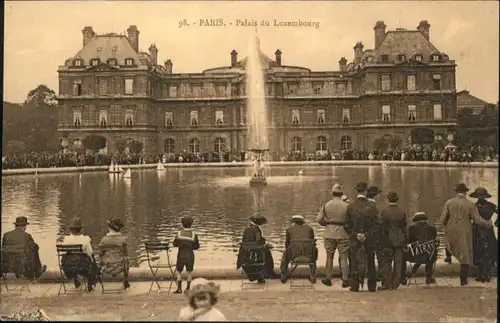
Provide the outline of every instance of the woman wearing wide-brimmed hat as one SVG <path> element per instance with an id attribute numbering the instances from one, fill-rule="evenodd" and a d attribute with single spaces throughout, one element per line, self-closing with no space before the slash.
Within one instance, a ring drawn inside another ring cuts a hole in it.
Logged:
<path id="1" fill-rule="evenodd" d="M 446 247 L 451 253 L 460 263 L 460 276 L 461 286 L 467 285 L 467 279 L 470 266 L 472 263 L 473 241 L 472 222 L 485 227 L 492 227 L 491 223 L 483 219 L 479 214 L 476 204 L 466 198 L 466 195 L 469 190 L 465 184 L 461 183 L 456 185 L 455 191 L 457 196 L 446 201 L 441 215 L 440 222 L 444 225 L 445 233 L 445 241 Z"/>
<path id="2" fill-rule="evenodd" d="M 477 269 L 477 276 L 476 280 L 480 282 L 490 282 L 491 271 L 498 258 L 497 252 L 498 250 L 497 244 L 498 242 L 492 227 L 482 227 L 477 225 L 473 225 L 473 262 Z M 484 187 L 478 187 L 469 196 L 477 199 L 476 204 L 480 217 L 487 221 L 491 221 L 494 213 L 498 214 L 497 206 L 486 199 L 492 197 Z"/>
<path id="3" fill-rule="evenodd" d="M 203 278 L 197 278 L 192 281 L 191 287 L 185 294 L 188 300 L 188 306 L 181 309 L 179 316 L 179 321 L 227 321 L 225 317 L 215 306 L 218 301 L 220 286 Z"/>
<path id="4" fill-rule="evenodd" d="M 267 219 L 258 212 L 249 217 L 249 226 L 244 231 L 242 237 L 242 244 L 240 247 L 237 258 L 237 269 L 242 267 L 249 280 L 252 281 L 256 280 L 260 283 L 264 283 L 264 278 L 261 273 L 264 268 L 265 274 L 265 278 L 277 278 L 281 277 L 274 272 L 274 261 L 270 250 L 273 246 L 267 244 L 260 226 L 267 223 Z M 258 266 L 251 266 L 250 268 L 244 265 L 250 262 L 260 261 L 263 254 L 249 254 L 248 249 L 244 247 L 249 245 L 258 246 L 263 246 L 263 253 L 265 253 L 265 264 L 263 268 L 258 268 Z"/>

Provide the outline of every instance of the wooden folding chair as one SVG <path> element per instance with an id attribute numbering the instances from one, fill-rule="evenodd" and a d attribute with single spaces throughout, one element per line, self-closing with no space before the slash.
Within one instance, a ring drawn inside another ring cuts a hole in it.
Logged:
<path id="1" fill-rule="evenodd" d="M 99 245 L 99 252 L 101 255 L 98 260 L 100 269 L 99 281 L 101 285 L 102 289 L 102 294 L 119 293 L 125 292 L 126 289 L 122 282 L 119 288 L 104 289 L 105 284 L 104 283 L 106 275 L 110 276 L 115 277 L 121 274 L 124 275 L 129 269 L 129 264 L 128 257 L 125 245 Z"/>
<path id="2" fill-rule="evenodd" d="M 313 277 L 314 271 L 313 273 L 311 267 L 316 265 L 314 260 L 315 246 L 315 239 L 308 239 L 306 240 L 299 240 L 291 241 L 289 247 L 293 252 L 293 258 L 291 259 L 289 264 L 291 269 L 289 274 L 290 285 L 290 289 L 296 289 L 294 288 L 305 289 L 315 289 L 315 285 L 308 280 L 301 279 L 299 284 L 295 278 L 293 274 L 298 267 L 306 266 L 309 270 L 309 275 Z"/>
<path id="3" fill-rule="evenodd" d="M 413 243 L 407 246 L 404 251 L 405 253 L 405 257 L 409 264 L 409 273 L 407 277 L 407 286 L 409 287 L 413 281 L 417 288 L 418 286 L 417 280 L 415 278 L 416 270 L 413 269 L 414 265 L 419 265 L 419 268 L 425 265 L 428 261 L 433 261 L 433 272 L 435 272 L 436 262 L 440 241 L 436 239 L 425 242 L 419 242 Z M 427 249 L 418 248 L 422 245 L 428 245 Z"/>
<path id="4" fill-rule="evenodd" d="M 83 276 L 83 281 L 79 288 L 75 289 L 68 290 L 65 283 L 70 282 L 70 278 L 67 277 L 64 271 L 63 266 L 63 257 L 72 255 L 79 256 L 84 253 L 82 244 L 78 244 L 64 245 L 58 244 L 56 246 L 58 262 L 60 273 L 61 280 L 60 281 L 60 286 L 58 292 L 58 296 L 61 295 L 61 290 L 64 290 L 64 294 L 68 293 L 69 291 L 74 292 L 84 292 L 87 284 L 87 277 Z M 78 258 L 77 262 L 73 265 L 77 268 L 81 268 L 80 258 Z"/>
<path id="5" fill-rule="evenodd" d="M 19 295 L 22 295 L 25 288 L 31 294 L 30 284 L 33 280 L 35 276 L 35 268 L 33 266 L 33 272 L 29 275 L 25 275 L 29 273 L 27 273 L 25 267 L 27 260 L 26 254 L 24 248 L 4 248 L 2 251 L 2 280 L 4 284 L 6 291 L 10 293 L 12 291 L 19 291 Z M 9 289 L 7 278 L 8 273 L 14 274 L 17 280 L 21 283 L 21 287 L 18 289 Z"/>
<path id="6" fill-rule="evenodd" d="M 170 249 L 168 243 L 152 242 L 145 242 L 145 246 L 147 258 L 148 265 L 153 276 L 153 280 L 148 293 L 149 293 L 153 290 L 153 286 L 156 284 L 158 293 L 160 293 L 162 289 L 160 282 L 162 278 L 158 276 L 158 271 L 161 269 L 168 269 L 171 275 L 169 284 L 168 293 L 170 293 L 173 284 L 175 280 L 175 268 L 176 264 L 171 263 L 170 258 Z M 167 255 L 165 260 L 160 259 L 163 252 Z"/>
<path id="7" fill-rule="evenodd" d="M 247 276 L 247 270 L 251 275 L 255 275 L 259 279 L 265 280 L 265 281 L 265 284 L 257 284 L 259 286 L 265 285 L 264 286 L 267 290 L 268 284 L 266 278 L 265 264 L 266 264 L 267 257 L 266 244 L 258 244 L 251 242 L 253 243 L 244 243 L 240 244 L 240 250 L 243 254 L 243 262 L 241 268 L 241 286 L 242 290 L 249 286 L 255 286 L 256 284 L 252 282 L 250 282 Z"/>

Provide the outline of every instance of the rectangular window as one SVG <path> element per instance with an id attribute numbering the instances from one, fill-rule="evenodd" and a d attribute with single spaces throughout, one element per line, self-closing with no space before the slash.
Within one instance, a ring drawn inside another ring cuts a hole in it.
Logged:
<path id="1" fill-rule="evenodd" d="M 317 124 L 325 124 L 325 110 L 323 109 L 318 109 L 317 112 Z"/>
<path id="2" fill-rule="evenodd" d="M 125 79 L 125 95 L 132 95 L 134 90 L 134 79 Z"/>
<path id="3" fill-rule="evenodd" d="M 386 105 L 382 106 L 382 121 L 385 122 L 390 122 L 391 120 L 391 110 L 389 105 Z"/>
<path id="4" fill-rule="evenodd" d="M 202 92 L 201 88 L 202 89 L 201 85 L 193 85 L 192 88 L 193 97 L 198 97 L 196 98 L 202 97 Z"/>
<path id="5" fill-rule="evenodd" d="M 299 125 L 300 123 L 300 113 L 299 109 L 292 109 L 292 124 L 295 125 Z"/>
<path id="6" fill-rule="evenodd" d="M 435 62 L 440 60 L 440 56 L 438 55 L 432 55 L 432 61 L 434 61 Z"/>
<path id="7" fill-rule="evenodd" d="M 343 83 L 337 83 L 336 85 L 337 89 L 337 93 L 341 95 L 345 95 L 346 93 L 346 88 L 345 83 L 341 82 Z"/>
<path id="8" fill-rule="evenodd" d="M 217 96 L 218 96 L 222 97 L 226 95 L 226 89 L 225 85 L 217 85 L 216 90 L 216 92 Z"/>
<path id="9" fill-rule="evenodd" d="M 224 115 L 223 110 L 216 110 L 215 113 L 215 122 L 217 126 L 219 126 L 223 125 L 224 121 Z"/>
<path id="10" fill-rule="evenodd" d="M 433 80 L 433 90 L 441 90 L 441 75 L 439 74 L 433 74 L 432 78 Z"/>
<path id="11" fill-rule="evenodd" d="M 80 111 L 73 111 L 73 125 L 77 127 L 81 126 L 82 122 L 82 112 Z"/>
<path id="12" fill-rule="evenodd" d="M 391 89 L 391 76 L 389 75 L 382 75 L 381 78 L 381 90 L 384 91 L 390 91 Z"/>
<path id="13" fill-rule="evenodd" d="M 78 60 L 75 61 L 75 66 L 82 66 L 82 61 L 78 59 Z"/>
<path id="14" fill-rule="evenodd" d="M 81 81 L 74 81 L 73 86 L 73 94 L 74 96 L 78 96 L 82 95 L 82 85 Z"/>
<path id="15" fill-rule="evenodd" d="M 107 80 L 99 80 L 99 95 L 107 95 L 108 89 L 108 84 Z"/>
<path id="16" fill-rule="evenodd" d="M 388 62 L 389 60 L 389 56 L 387 55 L 381 55 L 381 61 L 384 62 Z"/>
<path id="17" fill-rule="evenodd" d="M 321 95 L 323 91 L 323 83 L 319 83 L 315 82 L 314 84 L 313 82 L 313 93 L 316 95 Z"/>
<path id="18" fill-rule="evenodd" d="M 288 95 L 294 95 L 298 94 L 298 89 L 297 84 L 288 84 Z"/>
<path id="19" fill-rule="evenodd" d="M 411 75 L 407 75 L 407 90 L 410 91 L 415 91 L 416 89 L 416 75 L 410 74 Z"/>
<path id="20" fill-rule="evenodd" d="M 99 63 L 99 59 L 92 59 L 91 62 L 92 67 L 93 66 L 97 66 Z"/>
<path id="21" fill-rule="evenodd" d="M 433 107 L 433 116 L 435 121 L 441 121 L 442 119 L 442 105 L 440 104 L 434 104 Z"/>
<path id="22" fill-rule="evenodd" d="M 190 126 L 193 127 L 197 127 L 198 125 L 198 111 L 191 111 L 190 114 Z"/>
<path id="23" fill-rule="evenodd" d="M 422 55 L 416 55 L 415 58 L 416 61 L 422 61 Z"/>
<path id="24" fill-rule="evenodd" d="M 134 118 L 133 109 L 126 109 L 125 114 L 125 125 L 128 126 L 133 126 L 134 122 Z"/>
<path id="25" fill-rule="evenodd" d="M 417 119 L 417 114 L 416 105 L 408 105 L 408 121 L 411 122 L 415 122 Z"/>
<path id="26" fill-rule="evenodd" d="M 169 97 L 173 98 L 176 97 L 177 97 L 177 87 L 175 86 L 170 86 L 169 89 Z"/>
<path id="27" fill-rule="evenodd" d="M 401 62 L 406 60 L 406 56 L 402 54 L 398 55 L 398 61 L 400 61 Z"/>
<path id="28" fill-rule="evenodd" d="M 266 95 L 268 96 L 272 96 L 273 92 L 272 89 L 273 91 L 273 85 L 271 82 L 270 84 L 266 84 Z"/>
<path id="29" fill-rule="evenodd" d="M 128 66 L 132 66 L 133 64 L 133 59 L 126 59 L 125 61 L 125 65 Z"/>
<path id="30" fill-rule="evenodd" d="M 350 108 L 343 108 L 342 111 L 342 123 L 346 123 L 344 124 L 350 123 L 351 119 L 350 112 Z"/>
<path id="31" fill-rule="evenodd" d="M 352 82 L 348 81 L 350 82 L 347 82 L 347 94 L 352 94 Z"/>
<path id="32" fill-rule="evenodd" d="M 102 127 L 106 127 L 108 124 L 108 111 L 106 110 L 100 110 L 99 113 L 99 125 Z"/>
<path id="33" fill-rule="evenodd" d="M 173 127 L 173 112 L 169 111 L 168 111 L 166 112 L 165 113 L 165 126 L 168 127 Z"/>

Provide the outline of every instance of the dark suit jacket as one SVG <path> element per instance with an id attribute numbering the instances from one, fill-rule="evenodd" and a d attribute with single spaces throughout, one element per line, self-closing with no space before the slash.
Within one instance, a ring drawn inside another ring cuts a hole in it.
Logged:
<path id="1" fill-rule="evenodd" d="M 409 243 L 412 243 L 418 241 L 423 242 L 431 240 L 435 240 L 437 237 L 437 231 L 435 227 L 428 224 L 428 223 L 424 222 L 420 222 L 413 225 L 409 228 Z"/>
<path id="2" fill-rule="evenodd" d="M 407 238 L 408 234 L 406 213 L 400 208 L 396 205 L 390 205 L 383 210 L 380 215 L 380 219 L 383 231 L 386 236 L 392 247 L 403 247 L 406 243 Z"/>
<path id="3" fill-rule="evenodd" d="M 298 225 L 300 224 L 294 224 L 286 230 L 285 249 L 285 256 L 287 260 L 292 260 L 299 256 L 306 256 L 307 258 L 312 257 L 311 260 L 315 261 L 316 254 L 314 244 L 314 240 L 315 236 L 314 231 L 311 227 L 306 224 Z M 306 243 L 294 243 L 292 242 L 304 241 Z M 307 239 L 311 241 L 311 244 L 307 243 Z"/>
<path id="4" fill-rule="evenodd" d="M 377 226 L 376 227 L 378 211 L 376 205 L 365 198 L 357 197 L 352 203 L 348 205 L 346 212 L 346 217 L 344 227 L 346 231 L 349 235 L 352 242 L 357 242 L 356 234 L 360 233 L 365 233 L 367 244 L 370 244 L 374 237 Z"/>
<path id="5" fill-rule="evenodd" d="M 32 236 L 20 229 L 15 229 L 4 234 L 2 245 L 5 251 L 24 252 L 33 251 L 37 251 L 38 247 L 35 242 Z"/>

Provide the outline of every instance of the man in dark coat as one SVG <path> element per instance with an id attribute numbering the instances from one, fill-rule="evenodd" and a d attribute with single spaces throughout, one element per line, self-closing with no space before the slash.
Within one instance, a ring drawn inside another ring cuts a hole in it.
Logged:
<path id="1" fill-rule="evenodd" d="M 379 264 L 383 269 L 383 278 L 384 284 L 378 289 L 397 289 L 401 281 L 404 262 L 403 261 L 403 249 L 406 244 L 408 234 L 407 229 L 407 222 L 406 213 L 396 204 L 400 197 L 394 192 L 389 192 L 386 197 L 389 203 L 389 205 L 381 211 L 379 219 L 383 237 L 383 241 L 387 242 L 392 257 L 388 258 L 379 259 Z M 392 266 L 392 262 L 394 262 L 394 272 Z"/>
<path id="2" fill-rule="evenodd" d="M 35 242 L 32 236 L 25 232 L 29 223 L 26 216 L 21 216 L 16 218 L 15 224 L 15 229 L 4 234 L 3 239 L 2 246 L 4 253 L 2 256 L 2 272 L 6 272 L 12 270 L 16 270 L 16 275 L 22 274 L 27 278 L 33 279 L 34 278 L 39 278 L 46 270 L 46 265 L 42 265 L 40 259 L 38 251 L 39 251 L 39 247 Z M 23 258 L 24 268 L 12 268 L 13 263 L 9 261 L 8 256 L 14 253 L 19 253 Z M 18 272 L 19 269 L 23 272 Z"/>
<path id="3" fill-rule="evenodd" d="M 267 223 L 267 218 L 258 213 L 251 216 L 249 226 L 244 230 L 242 238 L 242 244 L 240 247 L 237 258 L 237 269 L 242 267 L 250 281 L 258 280 L 259 283 L 265 283 L 264 278 L 272 278 L 270 279 L 281 277 L 274 272 L 274 261 L 270 250 L 273 246 L 267 244 L 260 226 Z M 257 247 L 261 247 L 263 248 L 261 253 L 252 252 L 245 249 L 245 246 Z M 264 257 L 264 267 L 260 268 L 257 266 L 245 266 L 253 263 L 262 261 L 262 257 Z M 263 278 L 261 274 L 262 270 L 265 273 Z"/>
<path id="4" fill-rule="evenodd" d="M 481 282 L 489 282 L 492 269 L 498 258 L 498 243 L 494 232 L 493 227 L 482 227 L 477 225 L 473 225 L 473 262 L 477 269 L 477 276 L 476 281 Z M 478 199 L 476 203 L 480 217 L 490 222 L 494 213 L 498 214 L 497 206 L 486 199 L 492 197 L 484 187 L 479 187 L 468 196 Z"/>
<path id="5" fill-rule="evenodd" d="M 354 292 L 358 292 L 360 283 L 363 284 L 365 268 L 367 270 L 368 280 L 368 288 L 370 292 L 376 292 L 377 277 L 375 265 L 374 243 L 373 243 L 378 211 L 376 206 L 366 200 L 367 183 L 361 182 L 356 185 L 357 197 L 346 209 L 345 229 L 350 237 L 350 270 L 351 274 L 350 281 L 350 291 Z"/>
<path id="6" fill-rule="evenodd" d="M 289 277 L 287 273 L 288 266 L 291 260 L 295 260 L 299 262 L 309 262 L 314 264 L 310 265 L 310 275 L 309 280 L 314 284 L 316 280 L 315 278 L 316 264 L 318 253 L 315 243 L 315 237 L 314 230 L 306 224 L 304 218 L 300 215 L 294 215 L 292 218 L 293 225 L 286 230 L 285 250 L 284 250 L 280 268 L 281 270 L 281 282 L 285 283 Z"/>
<path id="7" fill-rule="evenodd" d="M 412 221 L 414 224 L 409 229 L 409 233 L 408 242 L 410 246 L 414 246 L 417 243 L 421 244 L 435 242 L 437 238 L 437 229 L 433 226 L 429 225 L 427 221 L 428 219 L 427 215 L 423 212 L 418 212 L 414 214 Z M 425 264 L 426 280 L 426 284 L 433 284 L 436 282 L 433 276 L 433 268 L 438 256 L 437 243 L 433 245 L 435 247 L 425 248 L 428 250 L 418 255 L 414 255 L 409 248 L 406 248 L 405 257 L 405 261 L 410 261 L 415 263 L 411 270 L 409 277 L 412 277 L 417 271 L 421 264 Z M 403 276 L 403 283 L 406 283 L 407 278 Z"/>

